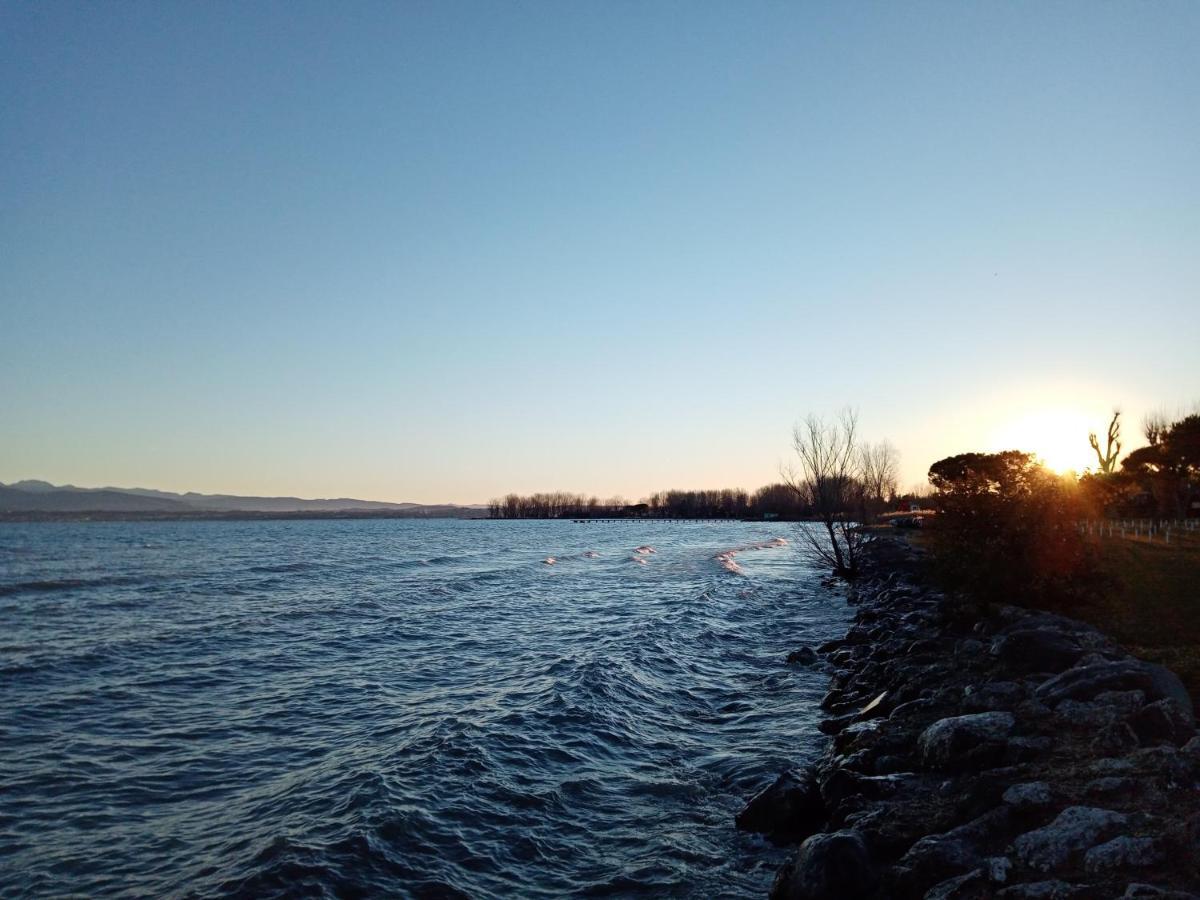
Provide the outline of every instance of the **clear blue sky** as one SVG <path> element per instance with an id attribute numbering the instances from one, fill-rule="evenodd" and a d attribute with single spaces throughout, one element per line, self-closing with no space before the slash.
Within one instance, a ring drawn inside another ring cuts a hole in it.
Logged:
<path id="1" fill-rule="evenodd" d="M 1005 441 L 1031 411 L 1061 410 L 1100 426 L 1114 402 L 1130 417 L 1200 399 L 1200 3 L 799 4 L 795 3 L 7 3 L 0 7 L 0 477 L 218 491 L 472 502 L 509 490 L 567 489 L 638 497 L 660 487 L 755 486 L 773 479 L 798 416 L 856 404 L 867 432 L 898 444 L 911 482 L 941 455 Z"/>

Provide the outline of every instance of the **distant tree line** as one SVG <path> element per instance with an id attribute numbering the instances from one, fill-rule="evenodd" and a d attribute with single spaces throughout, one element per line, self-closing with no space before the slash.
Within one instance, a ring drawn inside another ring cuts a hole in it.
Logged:
<path id="1" fill-rule="evenodd" d="M 489 517 L 497 519 L 512 519 L 605 518 L 625 515 L 628 504 L 624 498 L 617 496 L 608 499 L 566 492 L 540 492 L 528 495 L 509 494 L 489 502 Z"/>
<path id="2" fill-rule="evenodd" d="M 695 518 L 756 519 L 771 518 L 798 520 L 813 516 L 813 508 L 788 484 L 770 484 L 751 493 L 741 489 L 686 490 L 660 491 L 634 504 L 618 496 L 606 499 L 567 492 L 549 492 L 527 495 L 511 494 L 489 501 L 489 516 L 496 519 L 623 518 L 634 517 L 657 518 Z"/>

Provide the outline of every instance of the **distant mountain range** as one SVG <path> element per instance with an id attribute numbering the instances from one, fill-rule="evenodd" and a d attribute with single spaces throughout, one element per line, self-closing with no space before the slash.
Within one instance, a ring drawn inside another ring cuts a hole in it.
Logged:
<path id="1" fill-rule="evenodd" d="M 292 497 L 263 497 L 171 492 L 139 488 L 82 488 L 71 485 L 57 486 L 41 480 L 26 480 L 7 485 L 0 484 L 0 513 L 66 515 L 86 513 L 152 515 L 237 515 L 303 514 L 332 515 L 346 513 L 406 517 L 445 517 L 468 518 L 484 515 L 486 507 L 448 504 L 434 505 L 411 503 L 393 503 L 346 498 L 328 499 L 304 499 Z"/>

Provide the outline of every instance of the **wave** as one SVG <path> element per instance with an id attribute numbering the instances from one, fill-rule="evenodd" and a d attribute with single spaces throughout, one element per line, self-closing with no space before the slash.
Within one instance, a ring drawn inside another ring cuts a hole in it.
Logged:
<path id="1" fill-rule="evenodd" d="M 143 580 L 133 576 L 121 575 L 114 575 L 91 578 L 66 578 L 35 580 L 5 584 L 0 584 L 0 596 L 7 596 L 25 593 L 48 593 L 81 589 L 138 584 Z"/>
<path id="2" fill-rule="evenodd" d="M 593 550 L 589 550 L 575 554 L 565 554 L 557 556 L 547 556 L 542 562 L 547 565 L 553 565 L 560 562 L 576 559 L 592 559 L 599 558 L 600 554 Z"/>
<path id="3" fill-rule="evenodd" d="M 785 538 L 777 537 L 770 540 L 751 543 L 743 545 L 723 551 L 713 557 L 723 569 L 733 574 L 742 574 L 743 570 L 736 560 L 737 555 L 743 552 L 777 548 L 787 546 L 788 542 Z"/>
<path id="4" fill-rule="evenodd" d="M 260 564 L 249 567 L 248 571 L 258 574 L 283 574 L 303 572 L 312 570 L 318 567 L 316 563 L 304 561 L 269 564 Z"/>
<path id="5" fill-rule="evenodd" d="M 631 558 L 633 562 L 643 566 L 647 564 L 647 555 L 656 554 L 657 550 L 653 546 L 647 545 L 643 545 L 633 549 Z"/>

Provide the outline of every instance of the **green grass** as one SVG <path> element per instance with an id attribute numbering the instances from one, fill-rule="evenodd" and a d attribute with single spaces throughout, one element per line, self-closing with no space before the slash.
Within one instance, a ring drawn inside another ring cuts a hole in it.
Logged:
<path id="1" fill-rule="evenodd" d="M 1138 657 L 1166 665 L 1183 679 L 1196 704 L 1200 708 L 1200 528 L 1191 532 L 1172 532 L 1170 545 L 1159 535 L 1154 539 L 1092 535 L 1086 538 L 1093 549 L 1109 590 L 1089 600 L 1053 610 L 1093 624 Z M 928 535 L 916 530 L 900 533 L 918 547 L 928 547 Z"/>
<path id="2" fill-rule="evenodd" d="M 1177 672 L 1187 685 L 1194 700 L 1200 701 L 1200 534 L 1200 530 L 1187 534 L 1172 534 L 1172 544 L 1165 543 L 1160 537 L 1152 542 L 1142 539 L 1092 536 L 1088 539 L 1111 586 L 1106 596 L 1064 611 L 1095 625 L 1136 655 L 1165 665 Z"/>

